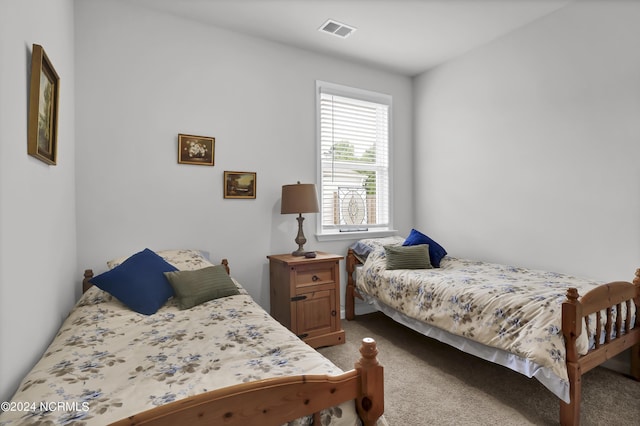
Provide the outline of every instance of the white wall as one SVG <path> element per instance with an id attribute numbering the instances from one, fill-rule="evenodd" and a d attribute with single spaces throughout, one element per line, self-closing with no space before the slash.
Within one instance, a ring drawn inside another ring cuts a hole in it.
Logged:
<path id="1" fill-rule="evenodd" d="M 76 267 L 75 188 L 73 4 L 72 0 L 0 0 L 0 127 L 0 402 L 9 399 L 15 390 L 19 381 L 39 358 L 59 327 L 62 320 L 75 300 L 75 288 L 79 286 L 79 272 Z M 32 43 L 42 45 L 61 79 L 58 143 L 58 166 L 50 166 L 27 155 L 27 128 L 29 84 Z"/>
<path id="2" fill-rule="evenodd" d="M 395 225 L 406 234 L 412 223 L 411 171 L 412 121 L 411 79 L 204 25 L 116 1 L 82 1 L 76 3 L 76 59 L 79 265 L 103 272 L 106 260 L 148 247 L 152 249 L 193 247 L 210 251 L 214 259 L 228 256 L 232 272 L 260 304 L 269 309 L 268 255 L 294 251 L 297 225 L 294 215 L 279 214 L 281 185 L 316 181 L 315 84 L 316 79 L 392 94 L 394 104 L 395 188 L 410 188 L 395 192 Z M 215 136 L 215 167 L 177 164 L 177 133 Z M 223 200 L 222 179 L 224 171 L 257 171 L 257 198 L 253 200 Z M 316 217 L 305 216 L 306 248 L 344 254 L 350 241 L 318 243 L 314 237 Z"/>
<path id="3" fill-rule="evenodd" d="M 416 224 L 444 245 L 452 255 L 566 272 L 602 280 L 631 280 L 640 263 L 640 73 L 638 42 L 640 38 L 640 4 L 633 2 L 574 2 L 559 11 L 415 79 L 415 130 Z"/>

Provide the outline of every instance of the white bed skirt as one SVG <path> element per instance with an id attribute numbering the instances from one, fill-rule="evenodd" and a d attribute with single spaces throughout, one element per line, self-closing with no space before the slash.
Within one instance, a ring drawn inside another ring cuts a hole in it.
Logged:
<path id="1" fill-rule="evenodd" d="M 536 363 L 505 351 L 498 349 L 455 335 L 444 330 L 421 322 L 399 312 L 369 295 L 361 293 L 365 301 L 397 322 L 418 332 L 419 333 L 447 344 L 464 352 L 505 367 L 531 378 L 535 378 L 554 394 L 566 403 L 570 403 L 569 390 L 569 383 L 561 380 L 547 368 L 541 366 Z"/>

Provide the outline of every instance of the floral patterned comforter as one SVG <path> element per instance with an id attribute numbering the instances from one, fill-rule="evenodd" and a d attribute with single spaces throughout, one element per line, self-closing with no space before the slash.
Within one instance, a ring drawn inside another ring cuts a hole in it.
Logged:
<path id="1" fill-rule="evenodd" d="M 0 425 L 28 424 L 33 425 L 103 425 L 163 404 L 214 389 L 271 377 L 304 374 L 338 374 L 342 371 L 295 336 L 271 317 L 241 288 L 241 294 L 214 300 L 184 311 L 179 310 L 172 299 L 154 315 L 146 316 L 132 311 L 100 289 L 92 287 L 79 300 L 44 355 L 20 385 L 11 403 L 13 410 L 0 412 Z M 323 412 L 323 424 L 359 425 L 352 401 Z M 299 419 L 295 424 L 306 424 L 309 419 Z"/>
<path id="2" fill-rule="evenodd" d="M 566 297 L 566 289 L 576 287 L 581 295 L 601 284 L 567 275 L 455 258 L 446 255 L 439 268 L 415 270 L 386 270 L 385 244 L 402 244 L 403 239 L 386 238 L 360 241 L 371 250 L 363 266 L 357 275 L 356 285 L 360 292 L 377 299 L 386 305 L 411 318 L 490 347 L 497 348 L 534 362 L 554 374 L 568 388 L 564 340 L 561 330 L 561 306 Z M 586 353 L 590 344 L 587 333 L 582 333 L 577 346 L 580 354 Z M 595 321 L 590 321 L 590 330 L 593 337 Z"/>

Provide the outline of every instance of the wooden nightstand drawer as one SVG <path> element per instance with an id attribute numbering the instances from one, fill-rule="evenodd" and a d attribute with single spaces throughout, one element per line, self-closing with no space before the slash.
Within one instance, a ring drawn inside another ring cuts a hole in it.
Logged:
<path id="1" fill-rule="evenodd" d="M 329 282 L 335 282 L 335 277 L 334 273 L 336 269 L 334 263 L 326 263 L 318 265 L 311 264 L 307 265 L 302 265 L 295 267 L 295 277 L 296 285 L 317 284 L 321 284 Z"/>
<path id="2" fill-rule="evenodd" d="M 267 256 L 270 262 L 270 314 L 299 337 L 313 347 L 325 346 L 344 343 L 345 335 L 340 323 L 340 307 L 339 294 L 340 290 L 339 261 L 344 257 L 326 253 L 318 252 L 316 258 L 295 257 L 287 254 Z"/>

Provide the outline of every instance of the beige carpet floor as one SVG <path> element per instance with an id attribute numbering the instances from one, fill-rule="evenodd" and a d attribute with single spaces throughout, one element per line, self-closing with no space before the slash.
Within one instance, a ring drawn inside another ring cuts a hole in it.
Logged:
<path id="1" fill-rule="evenodd" d="M 385 417 L 391 426 L 454 425 L 558 425 L 559 413 L 559 400 L 536 380 L 467 354 L 435 340 L 422 336 L 379 313 L 358 316 L 355 321 L 341 321 L 346 333 L 346 344 L 323 348 L 318 350 L 342 369 L 349 370 L 358 357 L 361 338 L 371 337 L 376 340 L 379 352 L 378 359 L 385 369 Z M 609 369 L 599 367 L 584 375 L 581 417 L 581 425 L 640 425 L 640 383 Z"/>

